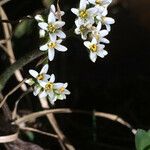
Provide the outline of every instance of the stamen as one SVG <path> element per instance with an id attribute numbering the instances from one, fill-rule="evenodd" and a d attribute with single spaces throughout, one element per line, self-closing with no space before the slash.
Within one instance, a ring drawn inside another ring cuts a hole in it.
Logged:
<path id="1" fill-rule="evenodd" d="M 96 52 L 97 50 L 97 45 L 96 44 L 92 44 L 90 47 L 90 49 L 92 52 Z"/>
<path id="2" fill-rule="evenodd" d="M 53 88 L 53 83 L 49 82 L 45 85 L 45 89 L 46 91 L 50 90 L 50 92 Z"/>
<path id="3" fill-rule="evenodd" d="M 51 24 L 49 24 L 48 27 L 47 27 L 49 32 L 51 33 L 55 33 L 56 29 L 57 29 L 55 25 Z"/>
<path id="4" fill-rule="evenodd" d="M 83 19 L 87 18 L 88 16 L 88 14 L 86 10 L 83 10 L 79 12 L 79 16 Z"/>
<path id="5" fill-rule="evenodd" d="M 37 77 L 38 80 L 43 80 L 44 79 L 44 75 L 43 74 L 39 74 Z"/>

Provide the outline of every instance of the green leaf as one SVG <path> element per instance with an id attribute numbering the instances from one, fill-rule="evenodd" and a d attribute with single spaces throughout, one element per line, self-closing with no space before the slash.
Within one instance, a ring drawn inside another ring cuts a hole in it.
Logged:
<path id="1" fill-rule="evenodd" d="M 28 19 L 24 20 L 20 23 L 18 24 L 15 30 L 14 35 L 15 37 L 20 38 L 26 34 L 30 34 L 32 32 L 33 26 L 33 20 L 26 20 Z"/>
<path id="2" fill-rule="evenodd" d="M 141 129 L 138 129 L 136 135 L 135 134 L 135 139 L 136 149 L 139 150 L 150 150 L 150 131 L 147 131 L 147 132 Z"/>

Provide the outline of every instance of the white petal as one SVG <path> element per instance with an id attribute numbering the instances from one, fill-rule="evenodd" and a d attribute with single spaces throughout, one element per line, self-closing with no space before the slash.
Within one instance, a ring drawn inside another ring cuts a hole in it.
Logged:
<path id="1" fill-rule="evenodd" d="M 101 30 L 100 32 L 100 36 L 103 37 L 107 35 L 108 35 L 108 31 L 106 30 Z"/>
<path id="2" fill-rule="evenodd" d="M 29 70 L 30 75 L 34 77 L 35 79 L 38 75 L 38 72 L 34 70 L 30 69 L 32 70 Z"/>
<path id="3" fill-rule="evenodd" d="M 55 52 L 55 50 L 53 48 L 52 49 L 48 49 L 48 57 L 51 62 L 54 58 Z"/>
<path id="4" fill-rule="evenodd" d="M 104 8 L 104 12 L 103 10 L 102 16 L 106 16 L 108 13 L 107 7 L 105 10 Z"/>
<path id="5" fill-rule="evenodd" d="M 38 80 L 38 84 L 39 83 L 41 87 L 45 88 L 45 87 L 47 83 L 47 82 L 40 80 Z"/>
<path id="6" fill-rule="evenodd" d="M 50 83 L 51 81 L 53 83 L 55 80 L 55 76 L 56 75 L 52 74 L 50 79 Z"/>
<path id="7" fill-rule="evenodd" d="M 35 18 L 37 21 L 44 21 L 41 15 L 36 15 Z"/>
<path id="8" fill-rule="evenodd" d="M 57 99 L 57 97 L 56 96 L 52 96 L 54 97 L 50 99 L 50 102 L 53 106 L 54 104 Z"/>
<path id="9" fill-rule="evenodd" d="M 31 86 L 35 83 L 32 78 L 28 79 L 24 82 Z"/>
<path id="10" fill-rule="evenodd" d="M 71 10 L 74 14 L 78 16 L 79 14 L 79 10 L 75 8 L 72 8 Z"/>
<path id="11" fill-rule="evenodd" d="M 54 86 L 55 89 L 61 89 L 59 88 L 63 87 L 63 83 L 55 83 Z"/>
<path id="12" fill-rule="evenodd" d="M 102 58 L 103 58 L 109 53 L 107 51 L 103 50 L 99 50 L 97 53 L 98 56 Z"/>
<path id="13" fill-rule="evenodd" d="M 57 44 L 55 48 L 56 49 L 59 51 L 63 52 L 67 51 L 67 48 L 65 46 L 58 44 Z"/>
<path id="14" fill-rule="evenodd" d="M 66 38 L 66 35 L 63 31 L 59 30 L 57 32 L 57 36 L 61 38 Z"/>
<path id="15" fill-rule="evenodd" d="M 87 11 L 90 16 L 93 16 L 97 11 L 97 9 L 95 8 L 89 8 Z"/>
<path id="16" fill-rule="evenodd" d="M 39 31 L 40 38 L 44 37 L 46 33 L 45 30 L 41 29 Z"/>
<path id="17" fill-rule="evenodd" d="M 39 94 L 39 93 L 41 89 L 40 87 L 35 86 L 34 89 L 33 93 L 35 97 L 36 96 Z"/>
<path id="18" fill-rule="evenodd" d="M 90 58 L 92 62 L 95 62 L 97 58 L 97 56 L 95 52 L 93 53 L 94 52 L 90 52 Z"/>
<path id="19" fill-rule="evenodd" d="M 72 93 L 68 90 L 66 88 L 64 92 L 66 95 L 70 95 Z"/>
<path id="20" fill-rule="evenodd" d="M 88 0 L 80 0 L 80 7 L 79 5 L 80 10 L 82 10 L 86 9 L 86 3 L 87 5 L 86 1 Z"/>
<path id="21" fill-rule="evenodd" d="M 87 48 L 89 48 L 91 44 L 91 42 L 87 41 L 85 41 L 84 44 Z"/>
<path id="22" fill-rule="evenodd" d="M 56 40 L 56 33 L 50 33 L 49 36 L 50 36 L 50 40 L 53 42 L 57 41 Z"/>
<path id="23" fill-rule="evenodd" d="M 55 15 L 51 12 L 48 16 L 48 23 L 54 23 L 56 20 Z"/>
<path id="24" fill-rule="evenodd" d="M 39 24 L 38 22 L 38 25 L 41 29 L 46 30 L 47 30 L 47 28 L 48 24 L 44 22 L 40 22 Z"/>
<path id="25" fill-rule="evenodd" d="M 47 63 L 46 65 L 44 65 L 40 72 L 40 74 L 43 74 L 47 73 L 49 67 Z"/>
<path id="26" fill-rule="evenodd" d="M 104 20 L 106 24 L 114 24 L 115 22 L 115 20 L 114 19 L 109 17 L 105 17 Z"/>
<path id="27" fill-rule="evenodd" d="M 47 93 L 44 91 L 40 93 L 39 96 L 41 98 L 43 98 L 47 96 Z"/>
<path id="28" fill-rule="evenodd" d="M 97 44 L 97 42 L 96 38 L 93 38 L 91 42 L 91 44 Z"/>
<path id="29" fill-rule="evenodd" d="M 49 11 L 53 11 L 51 12 L 55 13 L 56 9 L 54 5 L 52 4 L 50 8 L 51 10 Z"/>
<path id="30" fill-rule="evenodd" d="M 38 48 L 42 51 L 44 51 L 48 50 L 48 45 L 46 44 L 43 45 L 39 47 L 41 48 Z"/>
<path id="31" fill-rule="evenodd" d="M 108 32 L 110 32 L 111 28 L 111 26 L 107 24 L 105 25 Z"/>
<path id="32" fill-rule="evenodd" d="M 58 43 L 60 44 L 62 41 L 62 39 L 58 39 L 57 42 Z"/>
<path id="33" fill-rule="evenodd" d="M 65 22 L 63 21 L 58 21 L 53 24 L 58 28 L 60 28 L 64 26 L 65 24 Z"/>
<path id="34" fill-rule="evenodd" d="M 101 38 L 101 42 L 104 43 L 109 44 L 111 42 L 109 40 L 105 38 Z"/>
<path id="35" fill-rule="evenodd" d="M 44 74 L 44 78 L 47 80 L 50 79 L 50 75 L 46 74 Z"/>
<path id="36" fill-rule="evenodd" d="M 97 30 L 100 31 L 102 26 L 102 24 L 100 20 L 97 26 Z"/>

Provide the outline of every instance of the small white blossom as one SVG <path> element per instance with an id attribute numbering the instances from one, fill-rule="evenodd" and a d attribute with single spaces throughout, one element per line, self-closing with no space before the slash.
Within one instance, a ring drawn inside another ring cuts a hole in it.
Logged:
<path id="1" fill-rule="evenodd" d="M 96 39 L 99 44 L 101 42 L 107 44 L 109 43 L 109 40 L 105 38 L 106 34 L 107 36 L 109 32 L 106 30 L 101 30 L 101 23 L 98 23 L 97 27 L 94 28 L 92 32 L 92 37 Z"/>
<path id="2" fill-rule="evenodd" d="M 51 76 L 47 74 L 49 66 L 48 65 L 47 63 L 46 65 L 44 65 L 39 74 L 37 71 L 36 71 L 32 69 L 29 70 L 30 75 L 36 79 L 39 84 L 41 81 L 45 81 L 49 79 L 50 77 Z"/>
<path id="3" fill-rule="evenodd" d="M 62 41 L 61 39 L 57 40 L 52 40 L 45 44 L 40 47 L 40 50 L 43 51 L 47 51 L 48 49 L 48 57 L 51 62 L 54 58 L 55 54 L 55 49 L 59 51 L 63 52 L 67 51 L 67 48 L 59 43 L 63 42 Z"/>
<path id="4" fill-rule="evenodd" d="M 107 30 L 108 30 L 108 33 L 111 29 L 111 24 L 114 24 L 115 22 L 115 20 L 113 18 L 104 16 L 104 14 L 100 14 L 102 15 L 99 15 L 96 17 L 99 21 L 99 26 L 105 25 Z"/>
<path id="5" fill-rule="evenodd" d="M 50 13 L 48 16 L 48 23 L 44 22 L 39 22 L 38 24 L 41 29 L 44 30 L 49 33 L 50 39 L 54 41 L 56 40 L 56 37 L 63 38 L 61 39 L 65 38 L 66 38 L 66 37 L 65 33 L 60 29 L 65 25 L 65 22 L 63 21 L 56 21 L 56 19 L 55 15 L 51 12 Z"/>
<path id="6" fill-rule="evenodd" d="M 90 51 L 90 58 L 92 62 L 95 62 L 97 58 L 98 55 L 100 57 L 103 58 L 109 53 L 105 50 L 104 49 L 105 46 L 103 44 L 99 44 L 95 38 L 93 38 L 91 42 L 87 41 L 84 42 L 84 44 Z"/>
<path id="7" fill-rule="evenodd" d="M 87 38 L 88 33 L 92 31 L 91 30 L 92 25 L 87 23 L 79 24 L 78 20 L 76 20 L 75 22 L 77 29 L 76 27 L 75 32 L 77 35 L 81 34 L 81 38 L 84 40 L 88 39 Z"/>
<path id="8" fill-rule="evenodd" d="M 92 8 L 87 9 L 86 6 L 87 8 L 87 0 L 81 0 L 80 3 L 79 9 L 73 8 L 71 10 L 74 14 L 78 16 L 78 20 L 79 22 L 77 23 L 82 24 L 88 22 L 88 23 L 93 24 L 94 22 L 94 15 L 96 12 L 97 11 L 94 7 Z"/>
<path id="9" fill-rule="evenodd" d="M 66 89 L 68 85 L 68 83 L 56 83 L 55 86 L 56 90 L 55 88 L 55 92 L 57 95 L 57 99 L 64 100 L 62 99 L 66 99 L 66 95 L 69 95 L 70 93 L 70 91 Z"/>

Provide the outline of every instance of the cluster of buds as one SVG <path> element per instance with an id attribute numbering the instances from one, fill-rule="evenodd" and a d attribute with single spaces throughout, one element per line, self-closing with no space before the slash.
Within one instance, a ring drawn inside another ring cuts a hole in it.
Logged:
<path id="1" fill-rule="evenodd" d="M 64 14 L 64 12 L 59 10 L 60 11 L 56 11 L 56 9 L 54 5 L 51 5 L 50 7 L 50 11 L 47 20 L 43 20 L 45 19 L 40 15 L 36 15 L 35 18 L 38 22 L 38 26 L 40 27 L 39 33 L 41 38 L 42 37 L 47 37 L 48 35 L 48 40 L 44 45 L 40 46 L 40 50 L 43 51 L 48 51 L 48 57 L 51 62 L 54 58 L 55 54 L 55 50 L 62 51 L 60 52 L 64 52 L 68 49 L 65 46 L 61 45 L 62 42 L 65 37 L 66 39 L 66 36 L 64 32 L 63 33 L 62 28 L 65 24 L 65 22 L 60 20 L 62 19 L 61 18 Z"/>
<path id="2" fill-rule="evenodd" d="M 54 104 L 56 100 L 61 100 L 66 99 L 66 95 L 69 95 L 70 93 L 70 91 L 66 89 L 68 85 L 68 83 L 55 83 L 55 76 L 54 74 L 48 75 L 50 74 L 47 74 L 49 67 L 48 64 L 44 65 L 39 74 L 37 71 L 31 69 L 29 72 L 32 77 L 27 80 L 26 79 L 26 83 L 33 87 L 33 93 L 36 97 L 38 94 L 40 98 L 47 97 L 52 105 Z"/>
<path id="3" fill-rule="evenodd" d="M 89 52 L 89 55 L 92 62 L 95 62 L 98 56 L 102 58 L 104 58 L 108 53 L 105 49 L 104 51 L 105 45 L 103 44 L 108 44 L 109 42 L 109 40 L 105 38 L 106 34 L 107 36 L 111 29 L 111 24 L 115 24 L 113 23 L 115 22 L 113 18 L 107 17 L 108 11 L 107 9 L 110 4 L 112 0 L 80 0 L 79 9 L 73 8 L 70 10 L 77 16 L 77 20 L 76 18 L 75 23 L 76 27 L 75 32 L 77 35 L 81 35 L 81 37 L 84 41 L 84 45 L 88 48 Z"/>

